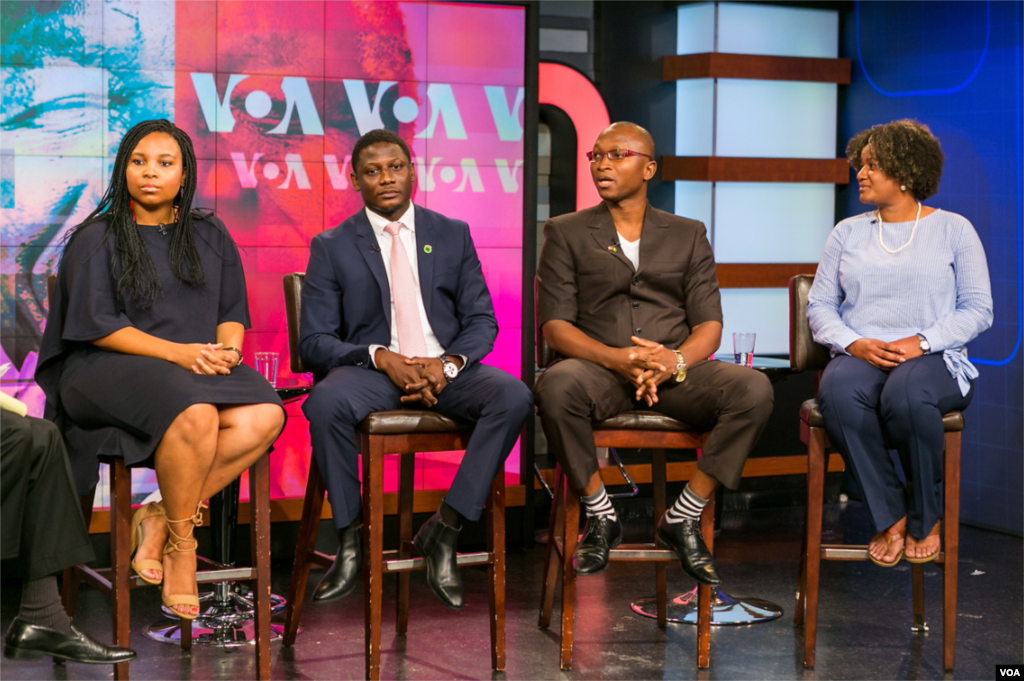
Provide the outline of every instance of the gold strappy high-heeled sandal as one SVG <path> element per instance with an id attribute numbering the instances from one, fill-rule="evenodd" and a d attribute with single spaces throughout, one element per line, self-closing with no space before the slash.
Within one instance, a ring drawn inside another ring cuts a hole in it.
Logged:
<path id="1" fill-rule="evenodd" d="M 131 523 L 130 555 L 133 556 L 142 543 L 143 539 L 142 522 L 148 518 L 152 517 L 167 516 L 161 502 L 151 502 L 137 509 L 132 518 Z M 158 579 L 148 578 L 143 572 L 144 570 L 153 571 L 163 571 L 162 561 L 153 559 L 132 560 L 131 567 L 142 580 L 151 585 L 161 585 L 162 577 Z"/>
<path id="2" fill-rule="evenodd" d="M 167 519 L 169 535 L 163 551 L 164 555 L 174 552 L 195 552 L 198 544 L 193 535 L 195 526 L 201 526 L 203 522 L 202 515 L 202 509 L 208 507 L 205 502 L 200 502 L 194 515 L 188 518 L 177 520 Z M 198 596 L 190 594 L 173 594 L 161 596 L 163 604 L 181 619 L 193 620 L 197 618 L 198 614 L 184 613 L 174 610 L 174 606 L 184 605 L 199 608 L 199 601 Z M 179 535 L 172 529 L 171 524 L 190 522 L 191 524 L 186 535 Z M 182 547 L 182 543 L 192 543 L 189 547 Z"/>

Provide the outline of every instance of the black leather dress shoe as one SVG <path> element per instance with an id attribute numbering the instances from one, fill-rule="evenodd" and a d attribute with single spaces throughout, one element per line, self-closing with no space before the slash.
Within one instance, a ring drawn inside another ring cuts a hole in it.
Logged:
<path id="1" fill-rule="evenodd" d="M 462 583 L 457 564 L 457 541 L 460 530 L 449 527 L 443 523 L 440 513 L 435 513 L 420 529 L 414 537 L 414 545 L 425 561 L 428 584 L 435 595 L 448 607 L 454 610 L 461 610 L 464 604 Z"/>
<path id="2" fill-rule="evenodd" d="M 9 628 L 4 641 L 4 656 L 11 659 L 36 660 L 46 656 L 52 656 L 55 662 L 66 661 L 94 664 L 114 664 L 130 661 L 136 657 L 135 651 L 125 648 L 103 644 L 95 640 L 85 633 L 80 631 L 72 624 L 70 634 L 64 634 L 51 628 L 28 623 L 16 617 Z"/>
<path id="3" fill-rule="evenodd" d="M 313 595 L 313 600 L 319 602 L 327 602 L 339 599 L 351 594 L 359 582 L 362 572 L 362 522 L 354 522 L 347 527 L 338 531 L 339 546 L 334 562 L 318 584 Z"/>
<path id="4" fill-rule="evenodd" d="M 609 560 L 609 551 L 621 544 L 622 534 L 621 524 L 617 518 L 602 515 L 600 516 L 588 516 L 583 535 L 573 555 L 572 562 L 574 570 L 577 575 L 589 575 L 599 573 L 607 567 Z"/>
<path id="5" fill-rule="evenodd" d="M 721 584 L 713 556 L 707 548 L 702 536 L 699 520 L 686 520 L 676 523 L 668 523 L 663 516 L 657 526 L 659 539 L 673 549 L 680 559 L 683 570 L 701 584 L 716 586 Z"/>

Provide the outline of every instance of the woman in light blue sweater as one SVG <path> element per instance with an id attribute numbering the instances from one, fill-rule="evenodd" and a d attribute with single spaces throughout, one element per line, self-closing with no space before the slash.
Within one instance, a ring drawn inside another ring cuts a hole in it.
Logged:
<path id="1" fill-rule="evenodd" d="M 944 159 L 939 142 L 925 125 L 912 120 L 899 120 L 861 132 L 850 141 L 846 153 L 857 173 L 860 201 L 877 209 L 839 222 L 826 243 L 809 297 L 808 316 L 815 340 L 830 347 L 833 357 L 822 377 L 818 399 L 829 438 L 841 452 L 861 488 L 877 532 L 868 546 L 871 561 L 888 568 L 904 557 L 916 563 L 934 560 L 940 551 L 939 528 L 943 441 L 942 413 L 963 410 L 970 403 L 978 371 L 968 360 L 965 345 L 991 326 L 993 318 L 989 276 L 983 246 L 971 223 L 965 217 L 920 204 L 937 192 Z M 897 450 L 907 485 L 902 484 L 885 442 Z"/>

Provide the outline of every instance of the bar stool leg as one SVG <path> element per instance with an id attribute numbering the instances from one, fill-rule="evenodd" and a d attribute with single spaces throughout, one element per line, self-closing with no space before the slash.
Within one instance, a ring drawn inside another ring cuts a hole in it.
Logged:
<path id="1" fill-rule="evenodd" d="M 400 558 L 407 558 L 409 555 L 405 548 L 411 543 L 413 536 L 413 500 L 415 464 L 415 454 L 400 454 L 400 475 L 398 495 L 399 527 L 399 543 L 398 554 Z M 396 633 L 401 636 L 406 635 L 408 623 L 410 579 L 411 575 L 407 570 L 396 574 L 398 591 L 396 605 Z"/>
<path id="2" fill-rule="evenodd" d="M 252 564 L 256 574 L 254 589 L 255 594 L 254 615 L 257 678 L 261 680 L 270 679 L 271 589 L 270 511 L 269 504 L 269 451 L 254 463 L 249 472 L 250 504 L 251 512 L 250 527 L 252 550 Z"/>
<path id="3" fill-rule="evenodd" d="M 822 508 L 824 496 L 824 484 L 826 460 L 825 447 L 825 432 L 823 428 L 808 428 L 807 521 L 805 529 L 806 563 L 806 582 L 804 592 L 804 666 L 812 669 L 815 665 L 816 637 L 821 554 Z"/>
<path id="4" fill-rule="evenodd" d="M 487 543 L 488 552 L 492 554 L 492 562 L 488 565 L 490 626 L 492 669 L 498 672 L 505 670 L 505 627 L 506 623 L 505 602 L 505 493 L 504 470 L 500 470 L 492 483 L 492 489 L 487 501 L 485 510 Z"/>
<path id="5" fill-rule="evenodd" d="M 111 569 L 112 611 L 114 634 L 113 644 L 122 647 L 129 647 L 130 630 L 130 588 L 129 559 L 131 504 L 131 473 L 119 458 L 110 463 L 110 489 L 112 506 L 110 536 L 112 564 Z M 114 665 L 114 678 L 119 681 L 129 679 L 129 663 L 125 662 Z"/>
<path id="6" fill-rule="evenodd" d="M 325 495 L 324 483 L 315 458 L 311 458 L 293 567 L 293 571 L 285 615 L 285 629 L 283 637 L 283 645 L 291 647 L 295 641 L 304 604 L 306 588 L 311 567 L 310 557 L 314 551 Z"/>
<path id="7" fill-rule="evenodd" d="M 576 577 L 572 564 L 572 557 L 578 543 L 580 500 L 578 493 L 571 488 L 566 476 L 564 482 L 565 488 L 564 493 L 565 505 L 564 522 L 562 526 L 563 539 L 562 566 L 561 658 L 559 667 L 563 670 L 571 670 L 576 584 Z"/>
<path id="8" fill-rule="evenodd" d="M 657 524 L 666 511 L 666 505 L 667 455 L 665 449 L 655 449 L 652 453 L 652 468 L 653 512 L 655 527 L 655 535 L 654 542 L 655 546 L 659 546 Z M 656 577 L 656 590 L 657 618 L 658 626 L 664 629 L 667 624 L 667 573 L 668 563 L 660 561 L 655 563 Z"/>
<path id="9" fill-rule="evenodd" d="M 945 433 L 944 481 L 943 486 L 944 507 L 942 527 L 942 537 L 944 554 L 942 563 L 943 575 L 943 662 L 945 670 L 953 670 L 955 661 L 956 618 L 959 541 L 960 460 L 961 456 L 961 432 Z"/>
<path id="10" fill-rule="evenodd" d="M 383 472 L 384 450 L 383 439 L 360 433 L 363 477 L 362 511 L 364 526 L 365 651 L 366 659 L 366 678 L 372 681 L 378 681 L 380 677 L 380 661 L 383 561 Z"/>
<path id="11" fill-rule="evenodd" d="M 697 654 L 698 669 L 707 669 L 710 665 L 710 628 L 711 622 L 712 588 L 703 584 L 698 586 Z M 715 497 L 713 494 L 704 509 L 701 516 L 701 527 L 702 535 L 709 551 L 713 553 L 714 531 Z"/>
<path id="12" fill-rule="evenodd" d="M 559 534 L 561 525 L 564 521 L 564 503 L 563 499 L 564 483 L 564 478 L 560 464 L 555 468 L 555 481 L 552 498 L 547 543 L 546 541 L 544 563 L 545 575 L 542 587 L 541 604 L 538 626 L 542 628 L 549 627 L 553 608 L 554 594 L 559 572 L 559 551 L 556 540 Z"/>
<path id="13" fill-rule="evenodd" d="M 911 564 L 912 594 L 913 622 L 912 630 L 919 633 L 927 632 L 928 628 L 925 618 L 924 570 L 922 564 Z"/>

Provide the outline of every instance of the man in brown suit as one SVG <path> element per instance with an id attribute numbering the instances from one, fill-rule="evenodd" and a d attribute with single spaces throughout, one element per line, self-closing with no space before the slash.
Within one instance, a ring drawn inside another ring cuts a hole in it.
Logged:
<path id="1" fill-rule="evenodd" d="M 706 360 L 721 344 L 722 312 L 713 254 L 702 223 L 655 209 L 646 201 L 647 183 L 657 170 L 653 140 L 647 131 L 634 123 L 614 123 L 601 133 L 590 152 L 592 176 L 603 202 L 595 207 L 548 220 L 538 269 L 539 319 L 547 344 L 563 358 L 548 368 L 536 384 L 536 400 L 548 442 L 586 507 L 587 525 L 572 561 L 577 574 L 593 574 L 607 567 L 608 551 L 621 542 L 621 526 L 600 479 L 591 424 L 631 409 L 650 409 L 711 432 L 696 472 L 672 508 L 658 522 L 659 537 L 676 551 L 686 572 L 702 584 L 720 584 L 717 567 L 699 532 L 699 514 L 719 484 L 737 487 L 746 458 L 762 432 L 773 407 L 773 389 L 764 374 L 734 364 Z"/>

